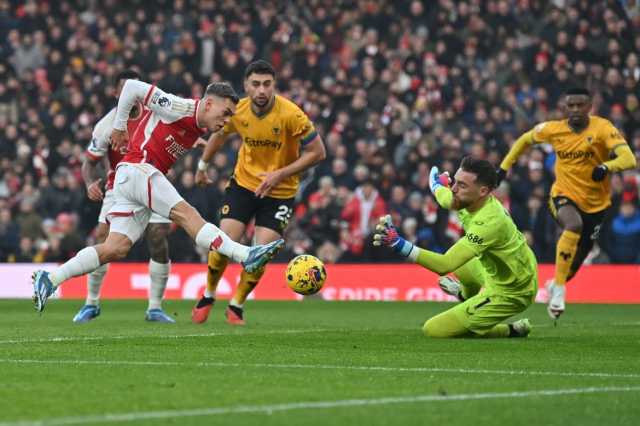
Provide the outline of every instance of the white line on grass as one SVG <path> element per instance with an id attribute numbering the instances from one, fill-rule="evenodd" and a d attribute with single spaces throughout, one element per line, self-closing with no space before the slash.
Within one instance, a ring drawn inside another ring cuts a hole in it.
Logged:
<path id="1" fill-rule="evenodd" d="M 139 366 L 167 366 L 190 367 L 256 368 L 261 369 L 267 368 L 276 369 L 311 369 L 367 371 L 405 372 L 420 373 L 444 373 L 509 375 L 571 377 L 590 377 L 636 379 L 640 378 L 640 374 L 630 374 L 599 372 L 569 372 L 547 371 L 477 369 L 453 368 L 407 367 L 365 366 L 332 365 L 318 364 L 289 364 L 255 363 L 202 362 L 151 361 L 103 360 L 65 360 L 43 359 L 0 359 L 0 363 L 60 365 L 76 365 Z"/>
<path id="2" fill-rule="evenodd" d="M 10 422 L 1 422 L 0 426 L 56 426 L 101 423 L 132 422 L 141 420 L 223 415 L 234 414 L 272 414 L 276 412 L 284 412 L 296 410 L 325 409 L 362 406 L 372 406 L 429 402 L 466 401 L 470 400 L 507 399 L 558 396 L 597 393 L 632 392 L 640 392 L 640 385 L 629 387 L 597 387 L 506 392 L 448 395 L 420 395 L 363 399 L 352 399 L 329 401 L 309 401 L 293 403 L 285 403 L 265 405 L 241 405 L 235 406 L 177 410 L 136 412 L 53 418 L 41 420 Z"/>
<path id="3" fill-rule="evenodd" d="M 241 336 L 245 335 L 282 334 L 299 334 L 336 331 L 332 329 L 286 329 L 280 330 L 261 331 L 256 333 L 244 332 L 239 333 L 229 332 L 216 332 L 197 334 L 167 335 L 125 335 L 103 336 L 63 336 L 43 338 L 29 339 L 0 340 L 0 344 L 18 344 L 41 343 L 51 343 L 64 342 L 85 341 L 122 340 L 148 338 L 161 339 L 175 339 L 201 337 L 232 336 L 237 335 Z"/>

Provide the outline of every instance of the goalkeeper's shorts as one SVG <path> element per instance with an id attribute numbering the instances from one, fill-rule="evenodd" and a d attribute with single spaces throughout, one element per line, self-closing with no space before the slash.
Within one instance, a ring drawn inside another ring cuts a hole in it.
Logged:
<path id="1" fill-rule="evenodd" d="M 522 295 L 512 295 L 498 294 L 491 292 L 481 292 L 450 309 L 448 313 L 455 315 L 460 324 L 469 331 L 478 335 L 482 335 L 486 333 L 494 327 L 507 319 L 526 310 L 535 301 L 535 291 L 530 294 Z"/>

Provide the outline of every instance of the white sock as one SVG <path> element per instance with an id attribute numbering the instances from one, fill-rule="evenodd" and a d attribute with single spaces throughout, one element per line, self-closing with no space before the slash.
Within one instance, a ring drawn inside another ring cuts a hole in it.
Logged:
<path id="1" fill-rule="evenodd" d="M 49 277 L 55 288 L 61 285 L 65 281 L 73 277 L 80 276 L 96 270 L 100 265 L 98 253 L 94 247 L 86 247 L 78 252 L 75 256 L 60 266 L 50 273 Z"/>
<path id="2" fill-rule="evenodd" d="M 211 223 L 206 223 L 199 231 L 196 236 L 195 241 L 198 246 L 207 250 L 215 250 L 228 257 L 234 261 L 239 262 L 245 261 L 248 257 L 249 251 L 249 247 L 233 241 L 227 234 Z"/>
<path id="3" fill-rule="evenodd" d="M 238 303 L 236 299 L 234 298 L 232 298 L 229 303 L 229 305 L 243 309 L 243 304 Z"/>
<path id="4" fill-rule="evenodd" d="M 155 262 L 152 258 L 149 261 L 149 273 L 151 282 L 149 292 L 149 302 L 148 309 L 160 309 L 169 275 L 171 262 L 161 263 Z"/>
<path id="5" fill-rule="evenodd" d="M 211 292 L 206 286 L 205 289 L 203 296 L 207 298 L 215 298 L 215 291 L 213 292 Z"/>
<path id="6" fill-rule="evenodd" d="M 87 295 L 85 304 L 97 306 L 99 302 L 101 288 L 103 281 L 108 269 L 108 264 L 102 265 L 92 272 L 88 274 L 87 285 Z"/>

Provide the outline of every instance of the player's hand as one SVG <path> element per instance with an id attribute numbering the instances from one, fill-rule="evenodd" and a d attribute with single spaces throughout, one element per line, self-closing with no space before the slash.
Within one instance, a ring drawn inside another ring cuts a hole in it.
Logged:
<path id="1" fill-rule="evenodd" d="M 376 227 L 373 239 L 373 246 L 382 246 L 390 248 L 395 252 L 404 256 L 408 256 L 413 248 L 413 244 L 401 238 L 392 222 L 392 219 L 390 215 L 379 217 L 379 221 Z"/>
<path id="2" fill-rule="evenodd" d="M 87 186 L 87 195 L 90 200 L 95 201 L 99 201 L 103 200 L 104 196 L 101 183 L 102 179 L 101 177 Z"/>
<path id="3" fill-rule="evenodd" d="M 111 136 L 111 145 L 114 150 L 121 152 L 126 149 L 129 140 L 127 131 L 123 130 L 113 129 Z"/>
<path id="4" fill-rule="evenodd" d="M 496 177 L 497 175 L 496 182 L 496 187 L 500 186 L 501 182 L 506 178 L 507 173 L 508 172 L 500 167 L 498 167 L 496 171 Z"/>
<path id="5" fill-rule="evenodd" d="M 592 172 L 592 176 L 591 176 L 593 181 L 599 182 L 605 179 L 609 171 L 607 166 L 605 164 L 601 164 L 601 165 L 595 167 Z"/>
<path id="6" fill-rule="evenodd" d="M 429 184 L 431 192 L 435 195 L 436 190 L 443 186 L 448 188 L 450 184 L 450 179 L 448 171 L 440 174 L 437 166 L 432 166 L 429 177 Z"/>
<path id="7" fill-rule="evenodd" d="M 206 171 L 198 170 L 197 169 L 195 176 L 195 183 L 199 186 L 203 187 L 209 185 L 211 185 L 213 182 L 209 177 Z"/>
<path id="8" fill-rule="evenodd" d="M 194 146 L 196 148 L 202 148 L 204 149 L 207 145 L 208 142 L 205 140 L 201 138 L 198 138 L 195 143 Z"/>
<path id="9" fill-rule="evenodd" d="M 269 195 L 271 191 L 275 186 L 281 182 L 284 177 L 280 171 L 276 170 L 271 172 L 265 173 L 260 173 L 258 176 L 263 179 L 261 183 L 254 193 L 259 198 L 263 198 Z"/>

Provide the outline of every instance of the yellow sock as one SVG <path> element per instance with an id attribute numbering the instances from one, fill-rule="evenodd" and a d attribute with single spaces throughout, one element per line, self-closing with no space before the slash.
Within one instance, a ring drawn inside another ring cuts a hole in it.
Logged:
<path id="1" fill-rule="evenodd" d="M 242 306 L 246 300 L 249 295 L 257 285 L 265 270 L 265 267 L 253 273 L 249 273 L 243 270 L 241 274 L 240 281 L 236 289 L 236 291 L 230 303 L 235 306 Z"/>
<path id="2" fill-rule="evenodd" d="M 222 255 L 216 251 L 209 251 L 208 262 L 207 285 L 205 292 L 205 297 L 215 297 L 215 295 L 219 281 L 223 274 L 229 261 L 227 257 Z"/>
<path id="3" fill-rule="evenodd" d="M 577 250 L 577 246 L 580 238 L 580 234 L 570 231 L 565 230 L 562 233 L 558 241 L 556 251 L 555 276 L 555 285 L 564 285 L 566 282 Z"/>

